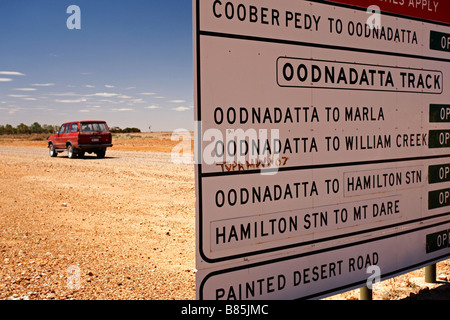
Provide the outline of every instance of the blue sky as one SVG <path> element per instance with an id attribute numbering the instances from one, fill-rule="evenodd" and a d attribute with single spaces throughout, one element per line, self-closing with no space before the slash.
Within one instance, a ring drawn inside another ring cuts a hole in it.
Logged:
<path id="1" fill-rule="evenodd" d="M 110 126 L 137 127 L 146 132 L 150 125 L 152 131 L 169 131 L 179 128 L 193 129 L 193 103 L 192 0 L 71 0 L 0 0 L 0 124 L 30 124 L 36 121 L 42 124 L 58 125 L 65 121 L 89 119 L 105 119 Z M 68 30 L 66 22 L 72 15 L 66 12 L 69 5 L 77 5 L 81 11 L 81 29 Z"/>

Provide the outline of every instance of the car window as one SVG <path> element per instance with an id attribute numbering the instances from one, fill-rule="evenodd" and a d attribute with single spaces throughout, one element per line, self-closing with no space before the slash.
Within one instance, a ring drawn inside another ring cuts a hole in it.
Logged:
<path id="1" fill-rule="evenodd" d="M 61 134 L 64 133 L 65 127 L 65 125 L 62 125 L 59 130 L 58 132 Z"/>
<path id="2" fill-rule="evenodd" d="M 69 133 L 70 129 L 70 124 L 67 124 L 65 129 L 65 133 Z"/>
<path id="3" fill-rule="evenodd" d="M 106 132 L 107 130 L 105 123 L 82 123 L 82 127 L 81 131 L 84 132 Z"/>
<path id="4" fill-rule="evenodd" d="M 73 123 L 71 126 L 71 128 L 70 132 L 72 133 L 76 133 L 78 130 L 78 125 L 77 123 Z"/>

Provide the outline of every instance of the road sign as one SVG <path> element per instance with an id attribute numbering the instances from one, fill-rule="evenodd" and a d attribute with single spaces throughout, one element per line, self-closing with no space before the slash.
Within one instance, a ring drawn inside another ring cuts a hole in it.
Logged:
<path id="1" fill-rule="evenodd" d="M 431 243 L 438 233 L 449 229 L 450 148 L 450 56 L 435 43 L 450 32 L 449 23 L 439 9 L 449 4 L 438 1 L 422 8 L 409 6 L 407 1 L 393 9 L 391 4 L 374 11 L 350 1 L 280 1 L 194 0 L 194 47 L 197 136 L 196 188 L 197 192 L 197 297 L 203 299 L 255 299 L 316 298 L 363 285 L 368 278 L 368 266 L 379 266 L 383 277 L 389 277 L 450 256 L 449 247 Z"/>

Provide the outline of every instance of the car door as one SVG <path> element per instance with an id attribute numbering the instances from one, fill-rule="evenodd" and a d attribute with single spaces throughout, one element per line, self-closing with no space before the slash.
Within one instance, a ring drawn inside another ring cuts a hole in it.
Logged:
<path id="1" fill-rule="evenodd" d="M 66 148 L 66 144 L 69 138 L 71 125 L 69 122 L 68 124 L 66 124 L 64 132 L 61 136 L 61 140 L 62 148 Z"/>
<path id="2" fill-rule="evenodd" d="M 76 148 L 78 144 L 78 131 L 79 127 L 78 122 L 76 122 L 70 124 L 69 132 L 67 136 L 66 141 L 70 141 L 71 144 Z"/>
<path id="3" fill-rule="evenodd" d="M 64 148 L 65 146 L 62 140 L 66 125 L 64 124 L 63 124 L 58 131 L 57 135 L 56 135 L 54 143 L 55 143 L 55 148 L 60 149 Z"/>

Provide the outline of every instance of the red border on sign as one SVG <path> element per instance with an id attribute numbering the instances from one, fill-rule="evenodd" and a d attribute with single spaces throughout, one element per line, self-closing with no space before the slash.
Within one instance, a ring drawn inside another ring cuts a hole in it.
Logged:
<path id="1" fill-rule="evenodd" d="M 431 21 L 450 24 L 450 1 L 446 0 L 398 0 L 394 1 L 384 0 L 328 0 L 324 2 L 331 2 L 345 4 L 368 9 L 371 5 L 375 5 L 379 7 L 381 12 L 387 12 L 421 19 Z"/>

